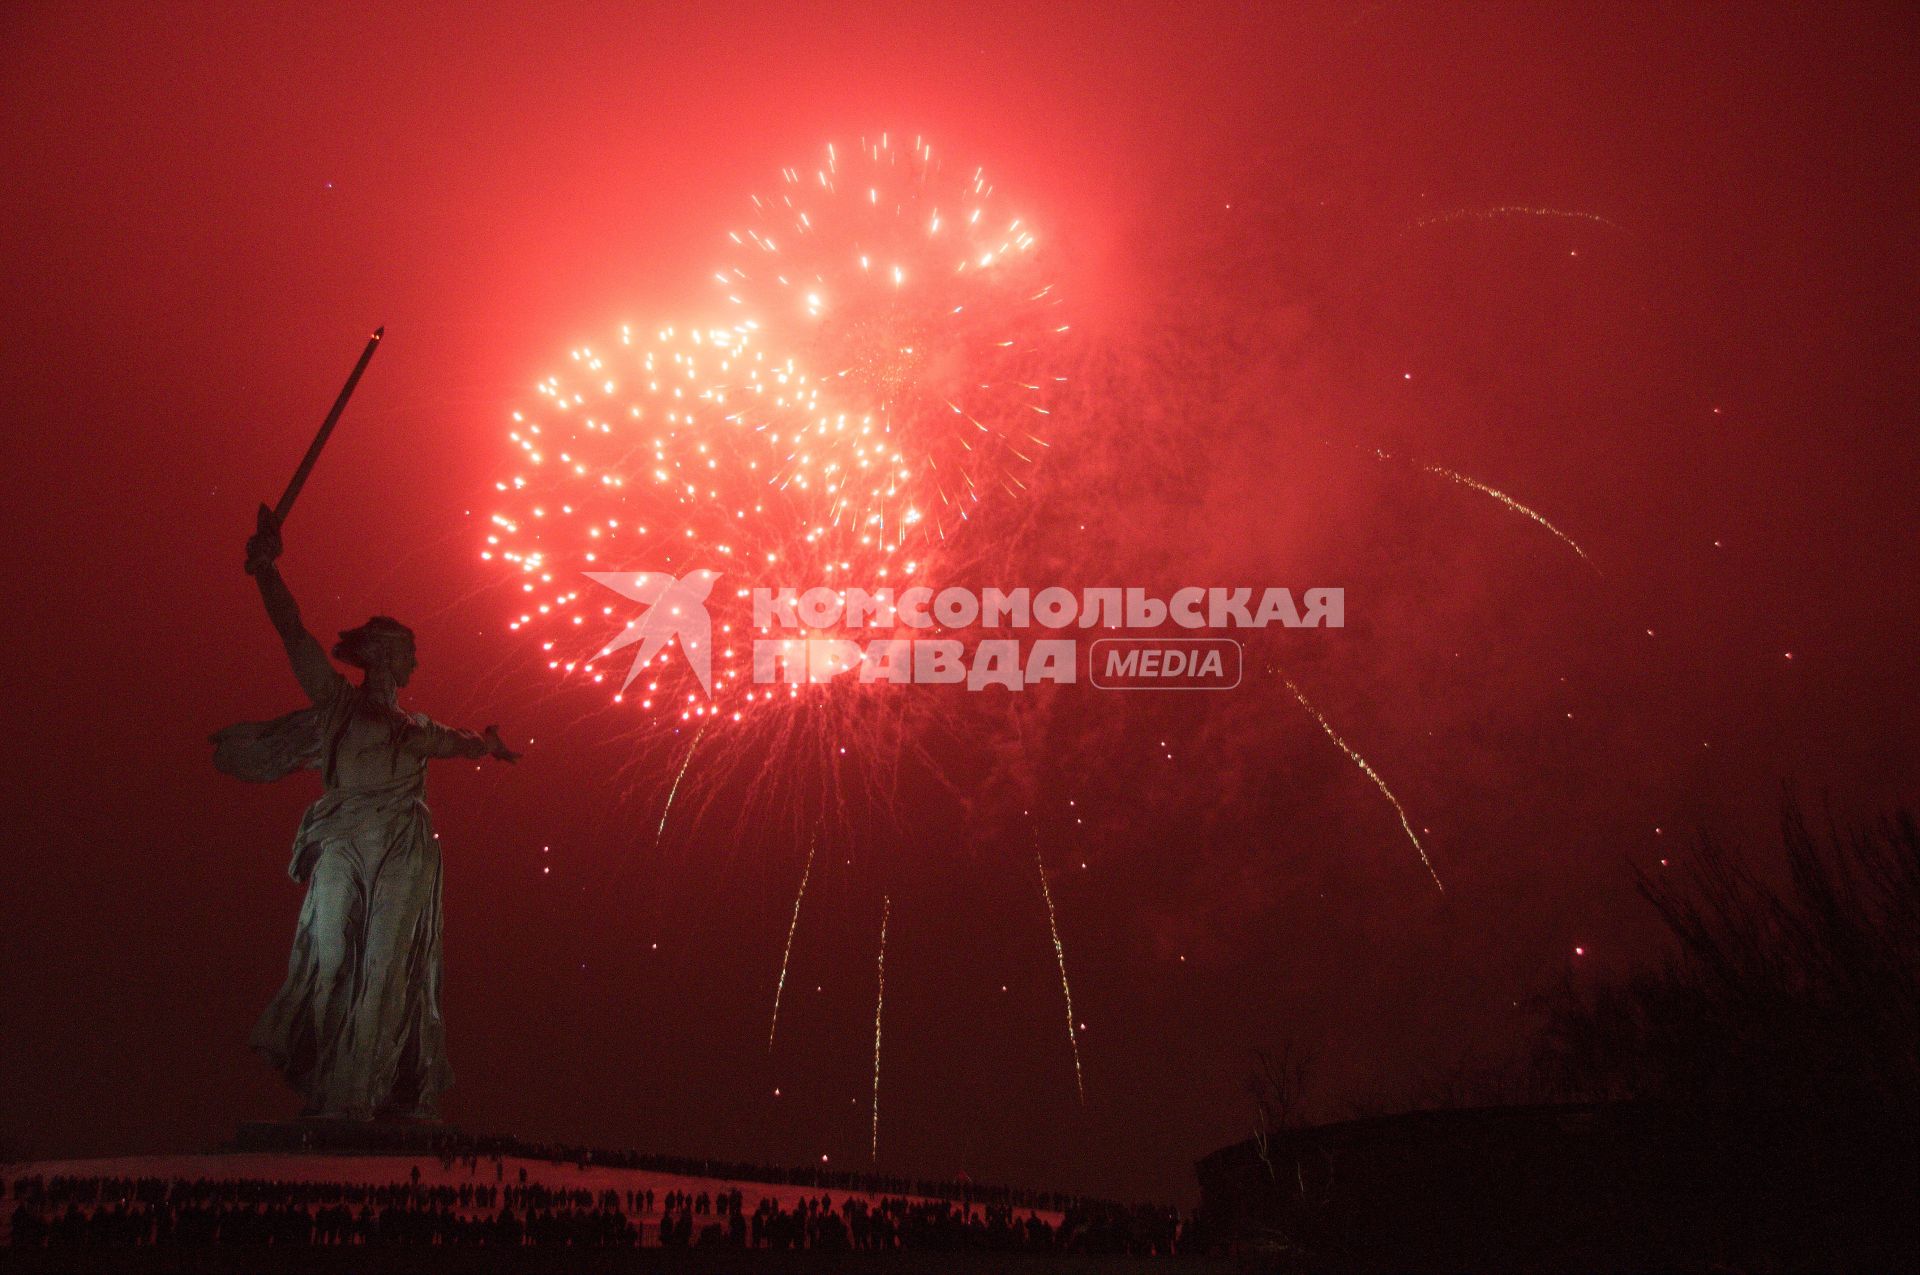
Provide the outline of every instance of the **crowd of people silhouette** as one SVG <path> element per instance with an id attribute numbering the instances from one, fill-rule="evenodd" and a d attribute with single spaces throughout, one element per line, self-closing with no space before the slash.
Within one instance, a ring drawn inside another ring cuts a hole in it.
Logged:
<path id="1" fill-rule="evenodd" d="M 15 1248 L 278 1246 L 628 1247 L 958 1251 L 1063 1251 L 1164 1256 L 1179 1253 L 1187 1229 L 1173 1209 L 1081 1200 L 1043 1217 L 1039 1210 L 1003 1203 L 823 1192 L 784 1203 L 764 1194 L 749 1210 L 742 1187 L 671 1190 L 567 1187 L 530 1180 L 523 1165 L 509 1179 L 504 1159 L 493 1158 L 487 1175 L 478 1156 L 443 1157 L 469 1166 L 470 1180 L 457 1184 L 423 1182 L 416 1165 L 406 1181 L 385 1183 L 220 1178 L 20 1177 L 10 1184 L 9 1244 Z"/>

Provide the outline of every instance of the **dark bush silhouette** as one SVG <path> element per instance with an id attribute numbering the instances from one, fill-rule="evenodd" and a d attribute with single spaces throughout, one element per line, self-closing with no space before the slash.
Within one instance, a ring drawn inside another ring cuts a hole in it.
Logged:
<path id="1" fill-rule="evenodd" d="M 1541 1080 L 1570 1098 L 1627 1098 L 1689 1105 L 1872 1110 L 1878 1119 L 1911 1120 L 1920 1101 L 1920 831 L 1905 813 L 1868 828 L 1815 835 L 1791 799 L 1782 816 L 1782 854 L 1770 863 L 1737 853 L 1720 841 L 1703 837 L 1697 854 L 1676 869 L 1636 873 L 1638 888 L 1676 939 L 1676 950 L 1662 967 L 1619 984 L 1579 992 L 1568 985 L 1549 1007 L 1546 1033 L 1534 1065 Z"/>
<path id="2" fill-rule="evenodd" d="M 1906 812 L 1864 827 L 1815 830 L 1790 796 L 1782 807 L 1780 853 L 1752 856 L 1711 837 L 1680 867 L 1637 873 L 1637 886 L 1676 941 L 1665 964 L 1620 983 L 1581 990 L 1569 983 L 1551 1000 L 1533 1071 L 1538 1086 L 1566 1098 L 1628 1101 L 1655 1113 L 1674 1144 L 1700 1156 L 1711 1177 L 1699 1189 L 1726 1229 L 1730 1251 L 1760 1260 L 1830 1264 L 1905 1264 L 1920 1256 L 1914 1217 L 1920 1194 L 1920 831 Z"/>
<path id="3" fill-rule="evenodd" d="M 1541 1270 L 1920 1269 L 1920 905 L 1920 831 L 1904 813 L 1861 828 L 1816 830 L 1789 799 L 1777 851 L 1703 839 L 1694 855 L 1637 876 L 1638 889 L 1671 934 L 1669 953 L 1654 967 L 1614 983 L 1568 979 L 1541 1001 L 1542 1033 L 1515 1066 L 1464 1065 L 1417 1109 L 1307 1127 L 1296 1120 L 1302 1071 L 1267 1058 L 1255 1078 L 1256 1136 L 1200 1161 L 1204 1226 L 1262 1266 L 1365 1271 L 1523 1269 Z"/>

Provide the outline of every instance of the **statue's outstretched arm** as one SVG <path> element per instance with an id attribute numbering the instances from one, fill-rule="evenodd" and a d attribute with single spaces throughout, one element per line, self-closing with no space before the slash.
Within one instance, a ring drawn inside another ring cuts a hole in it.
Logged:
<path id="1" fill-rule="evenodd" d="M 340 679 L 319 642 L 305 628 L 295 599 L 278 571 L 276 561 L 282 551 L 281 535 L 270 510 L 261 506 L 257 530 L 247 544 L 247 571 L 255 577 L 267 612 L 281 638 L 295 676 L 310 699 L 319 704 L 332 693 Z"/>
<path id="2" fill-rule="evenodd" d="M 443 726 L 423 718 L 406 736 L 403 747 L 414 755 L 430 758 L 477 758 L 492 756 L 507 762 L 517 761 L 521 754 L 506 747 L 495 726 L 489 725 L 483 733 Z"/>

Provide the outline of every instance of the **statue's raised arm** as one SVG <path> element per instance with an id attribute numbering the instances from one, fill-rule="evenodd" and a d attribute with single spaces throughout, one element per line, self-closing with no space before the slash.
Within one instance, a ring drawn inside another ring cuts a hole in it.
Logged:
<path id="1" fill-rule="evenodd" d="M 267 612 L 281 638 L 295 677 L 312 702 L 323 703 L 343 677 L 334 669 L 319 641 L 304 627 L 298 605 L 276 566 L 284 547 L 278 518 L 264 503 L 258 510 L 256 531 L 247 541 L 246 571 L 255 577 Z"/>

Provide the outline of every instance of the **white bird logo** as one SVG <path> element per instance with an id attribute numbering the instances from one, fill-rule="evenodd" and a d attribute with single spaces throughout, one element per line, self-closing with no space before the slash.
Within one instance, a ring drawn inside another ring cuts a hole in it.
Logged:
<path id="1" fill-rule="evenodd" d="M 623 692 L 670 639 L 678 637 L 684 655 L 706 693 L 711 697 L 710 621 L 705 602 L 720 573 L 709 569 L 697 569 L 678 579 L 664 572 L 586 572 L 587 577 L 648 608 L 643 614 L 628 622 L 624 629 L 593 658 L 598 659 L 635 642 L 641 643 L 621 688 Z"/>

